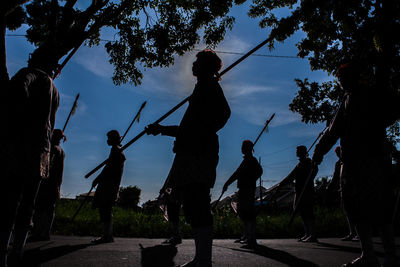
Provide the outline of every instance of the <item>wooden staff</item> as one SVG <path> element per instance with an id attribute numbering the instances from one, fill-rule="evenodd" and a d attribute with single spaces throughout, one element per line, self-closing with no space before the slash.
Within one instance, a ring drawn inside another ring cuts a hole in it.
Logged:
<path id="1" fill-rule="evenodd" d="M 90 194 L 94 188 L 94 186 L 92 185 L 89 191 L 85 197 L 76 211 L 72 217 L 70 222 L 72 223 L 76 217 L 79 213 L 82 208 L 88 201 L 90 197 Z"/>
<path id="2" fill-rule="evenodd" d="M 222 76 L 249 56 L 263 46 L 269 41 L 269 38 L 268 38 L 237 60 L 225 69 L 218 76 Z M 187 102 L 190 98 L 192 96 L 188 96 L 174 107 L 166 113 L 153 123 L 154 124 L 158 124 L 161 122 Z M 144 129 L 144 130 L 122 147 L 122 151 L 129 147 L 131 145 L 139 139 L 146 133 L 146 129 Z M 84 178 L 88 178 L 107 163 L 107 159 L 106 159 L 96 167 L 84 176 L 86 177 Z"/>
<path id="3" fill-rule="evenodd" d="M 125 132 L 121 139 L 121 143 L 122 141 L 128 132 L 135 121 L 139 121 L 140 115 L 147 102 L 145 101 L 144 101 L 138 111 L 131 123 Z M 84 199 L 76 211 L 71 219 L 71 222 L 73 222 L 75 218 L 80 211 L 81 209 L 88 201 L 90 197 L 90 193 L 91 193 L 95 186 L 92 185 L 92 186 Z"/>
<path id="4" fill-rule="evenodd" d="M 216 210 L 217 206 L 219 203 L 222 197 L 225 192 L 224 190 L 223 190 L 220 195 L 218 199 L 214 202 L 211 208 L 212 212 L 215 213 L 215 208 Z"/>
<path id="5" fill-rule="evenodd" d="M 307 152 L 311 152 L 310 151 L 315 144 L 322 136 L 328 128 L 328 126 L 324 128 L 323 131 L 321 131 L 310 147 L 308 148 Z"/>

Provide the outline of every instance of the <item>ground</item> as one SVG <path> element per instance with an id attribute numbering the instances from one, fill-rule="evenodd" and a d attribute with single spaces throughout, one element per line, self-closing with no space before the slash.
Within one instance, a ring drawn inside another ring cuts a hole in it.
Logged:
<path id="1" fill-rule="evenodd" d="M 163 240 L 159 239 L 125 238 L 116 238 L 114 243 L 103 244 L 92 246 L 89 241 L 94 237 L 60 236 L 53 236 L 50 241 L 34 242 L 27 245 L 24 258 L 24 266 L 55 266 L 59 267 L 66 266 L 141 266 L 142 257 L 149 266 L 162 267 L 160 260 L 165 263 L 172 259 L 176 265 L 181 264 L 192 259 L 194 252 L 194 243 L 192 239 L 185 239 L 182 244 L 177 246 L 177 255 L 173 258 L 176 251 L 173 247 L 165 246 L 158 246 Z M 360 255 L 359 243 L 352 241 L 342 241 L 336 238 L 321 238 L 318 243 L 301 243 L 291 239 L 266 239 L 258 240 L 259 246 L 255 251 L 241 248 L 241 244 L 236 244 L 230 239 L 218 239 L 213 241 L 213 266 L 327 266 L 340 266 Z M 383 250 L 379 239 L 374 239 L 377 254 L 382 262 Z M 398 255 L 400 255 L 400 240 L 399 237 L 396 241 Z M 142 252 L 141 246 L 146 249 Z"/>

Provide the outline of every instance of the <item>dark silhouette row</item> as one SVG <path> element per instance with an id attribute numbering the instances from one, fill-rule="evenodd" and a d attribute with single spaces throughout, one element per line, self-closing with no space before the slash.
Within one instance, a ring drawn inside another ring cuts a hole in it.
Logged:
<path id="1" fill-rule="evenodd" d="M 362 83 L 362 77 L 365 73 L 361 65 L 352 63 L 341 66 L 337 72 L 337 78 L 346 93 L 333 121 L 316 146 L 311 159 L 305 146 L 298 146 L 296 152 L 299 162 L 290 174 L 277 186 L 276 191 L 295 180 L 296 196 L 294 204 L 304 223 L 305 234 L 298 240 L 302 242 L 317 242 L 313 210 L 314 178 L 325 154 L 340 140 L 340 149 L 336 150 L 339 160 L 336 165 L 332 186 L 339 190 L 350 229 L 348 239 L 359 237 L 362 253 L 360 257 L 343 266 L 380 266 L 372 244 L 372 226 L 378 226 L 382 231 L 382 240 L 385 251 L 385 266 L 396 266 L 395 246 L 391 216 L 394 202 L 393 179 L 391 172 L 391 159 L 385 133 L 386 127 L 392 122 L 385 119 L 384 99 L 377 99 L 370 85 Z M 12 129 L 12 133 L 6 133 L 7 142 L 2 144 L 1 160 L 4 183 L 0 192 L 2 209 L 5 215 L 1 221 L 0 252 L 0 266 L 17 265 L 21 262 L 23 248 L 31 228 L 32 216 L 34 225 L 30 240 L 49 240 L 56 201 L 60 196 L 64 157 L 60 142 L 64 137 L 63 131 L 53 128 L 59 101 L 59 96 L 51 77 L 52 69 L 37 62 L 30 62 L 29 67 L 17 73 L 7 89 L 7 98 L 13 101 L 7 107 L 10 114 L 6 123 L 8 129 Z M 211 49 L 198 52 L 191 71 L 197 80 L 186 111 L 179 125 L 165 126 L 155 123 L 147 126 L 145 132 L 150 135 L 167 135 L 175 138 L 173 149 L 175 157 L 169 173 L 160 195 L 165 202 L 166 214 L 173 227 L 172 237 L 164 242 L 174 247 L 182 242 L 179 232 L 179 211 L 182 207 L 187 222 L 191 225 L 195 242 L 195 254 L 193 260 L 181 266 L 212 266 L 213 217 L 210 194 L 216 179 L 216 169 L 219 159 L 219 142 L 217 132 L 224 127 L 230 116 L 230 108 L 219 83 L 222 61 Z M 254 203 L 256 181 L 264 171 L 253 155 L 254 143 L 246 139 L 242 144 L 243 161 L 223 186 L 223 193 L 235 180 L 239 189 L 237 211 L 243 223 L 243 236 L 236 241 L 255 253 L 277 255 L 275 251 L 257 245 L 255 233 L 256 213 Z M 105 166 L 92 185 L 97 188 L 92 206 L 98 209 L 104 230 L 102 237 L 92 240 L 93 244 L 113 242 L 112 208 L 117 198 L 123 171 L 125 158 L 121 144 L 121 137 L 118 131 L 112 130 L 106 134 L 111 150 Z M 10 240 L 12 231 L 15 239 L 9 252 Z M 287 263 L 293 264 L 299 260 L 289 258 Z M 397 109 L 395 117 L 400 118 Z"/>

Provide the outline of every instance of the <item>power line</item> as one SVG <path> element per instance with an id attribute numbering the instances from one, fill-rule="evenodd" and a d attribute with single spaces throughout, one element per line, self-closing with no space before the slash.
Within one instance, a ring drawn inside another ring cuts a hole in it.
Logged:
<path id="1" fill-rule="evenodd" d="M 291 145 L 281 149 L 261 155 L 261 157 L 268 157 L 276 154 L 287 150 L 289 149 L 305 143 L 306 143 L 311 140 L 315 138 L 313 137 L 312 137 L 295 144 Z"/>
<path id="2" fill-rule="evenodd" d="M 306 57 L 302 58 L 297 56 L 281 55 L 276 55 L 258 54 L 253 54 L 250 56 L 264 57 L 273 58 L 277 58 L 296 59 L 307 59 L 310 57 Z M 243 52 L 225 51 L 215 50 L 216 53 L 224 54 L 237 55 L 245 55 L 245 53 Z M 15 37 L 26 37 L 26 35 L 22 34 L 6 34 L 6 36 Z M 103 39 L 100 39 L 101 42 L 116 42 L 112 40 Z M 201 51 L 201 49 L 192 49 L 196 51 Z"/>
<path id="3" fill-rule="evenodd" d="M 266 57 L 273 58 L 281 58 L 298 59 L 303 59 L 303 58 L 295 56 L 281 55 L 275 55 L 257 54 L 252 54 L 252 56 Z M 237 52 L 225 51 L 221 51 L 215 50 L 216 53 L 226 54 L 239 55 L 243 55 L 246 53 Z M 307 58 L 309 57 L 304 57 Z M 195 50 L 197 50 L 196 48 Z"/>

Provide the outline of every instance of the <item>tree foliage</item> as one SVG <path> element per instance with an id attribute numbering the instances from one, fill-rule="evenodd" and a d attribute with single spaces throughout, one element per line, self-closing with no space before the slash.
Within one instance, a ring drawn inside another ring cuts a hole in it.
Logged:
<path id="1" fill-rule="evenodd" d="M 120 190 L 119 194 L 119 198 L 117 202 L 118 206 L 129 209 L 137 210 L 138 208 L 138 204 L 140 200 L 141 189 L 136 186 L 130 186 L 126 187 L 121 187 Z"/>
<path id="2" fill-rule="evenodd" d="M 388 94 L 398 97 L 400 85 L 400 35 L 396 33 L 400 31 L 400 2 L 392 0 L 328 0 L 324 1 L 308 0 L 254 0 L 248 15 L 255 18 L 260 17 L 260 27 L 271 27 L 269 47 L 273 49 L 275 42 L 282 42 L 299 30 L 305 32 L 305 37 L 296 44 L 299 57 L 308 57 L 310 65 L 312 70 L 323 70 L 332 75 L 341 64 L 353 61 L 361 63 L 364 68 L 373 74 L 368 77 L 368 84 L 374 87 L 378 94 Z M 296 83 L 299 88 L 299 92 L 290 105 L 290 109 L 302 115 L 302 120 L 307 123 L 313 123 L 325 121 L 331 119 L 341 96 L 337 83 L 333 82 L 325 82 L 321 84 L 297 79 Z M 290 15 L 283 17 L 276 16 L 276 10 L 284 7 L 291 9 Z M 397 105 L 399 103 L 387 103 Z M 392 132 L 397 130 L 392 128 Z"/>
<path id="3" fill-rule="evenodd" d="M 86 1 L 87 6 L 82 6 L 85 1 L 78 5 L 76 0 L 22 0 L 16 1 L 6 0 L 6 4 L 12 6 L 13 12 L 19 12 L 16 21 L 7 25 L 10 30 L 17 28 L 22 21 L 28 24 L 27 39 L 38 48 L 30 57 L 43 57 L 44 53 L 34 53 L 38 51 L 46 51 L 46 56 L 51 55 L 57 62 L 70 51 L 84 42 L 88 45 L 99 45 L 101 41 L 101 30 L 108 28 L 115 32 L 114 40 L 106 41 L 105 46 L 110 57 L 110 61 L 114 66 L 113 80 L 115 84 L 130 83 L 137 85 L 142 80 L 142 68 L 163 67 L 173 64 L 175 55 L 182 55 L 200 41 L 202 32 L 204 41 L 208 46 L 213 46 L 222 40 L 227 30 L 231 29 L 235 19 L 227 14 L 234 4 L 242 4 L 245 0 L 235 0 L 217 1 L 207 0 L 201 1 L 179 0 L 164 1 L 154 0 L 140 0 L 136 1 L 128 0 L 115 1 L 111 0 L 96 0 Z M 9 18 L 8 13 L 2 12 L 3 18 Z"/>

